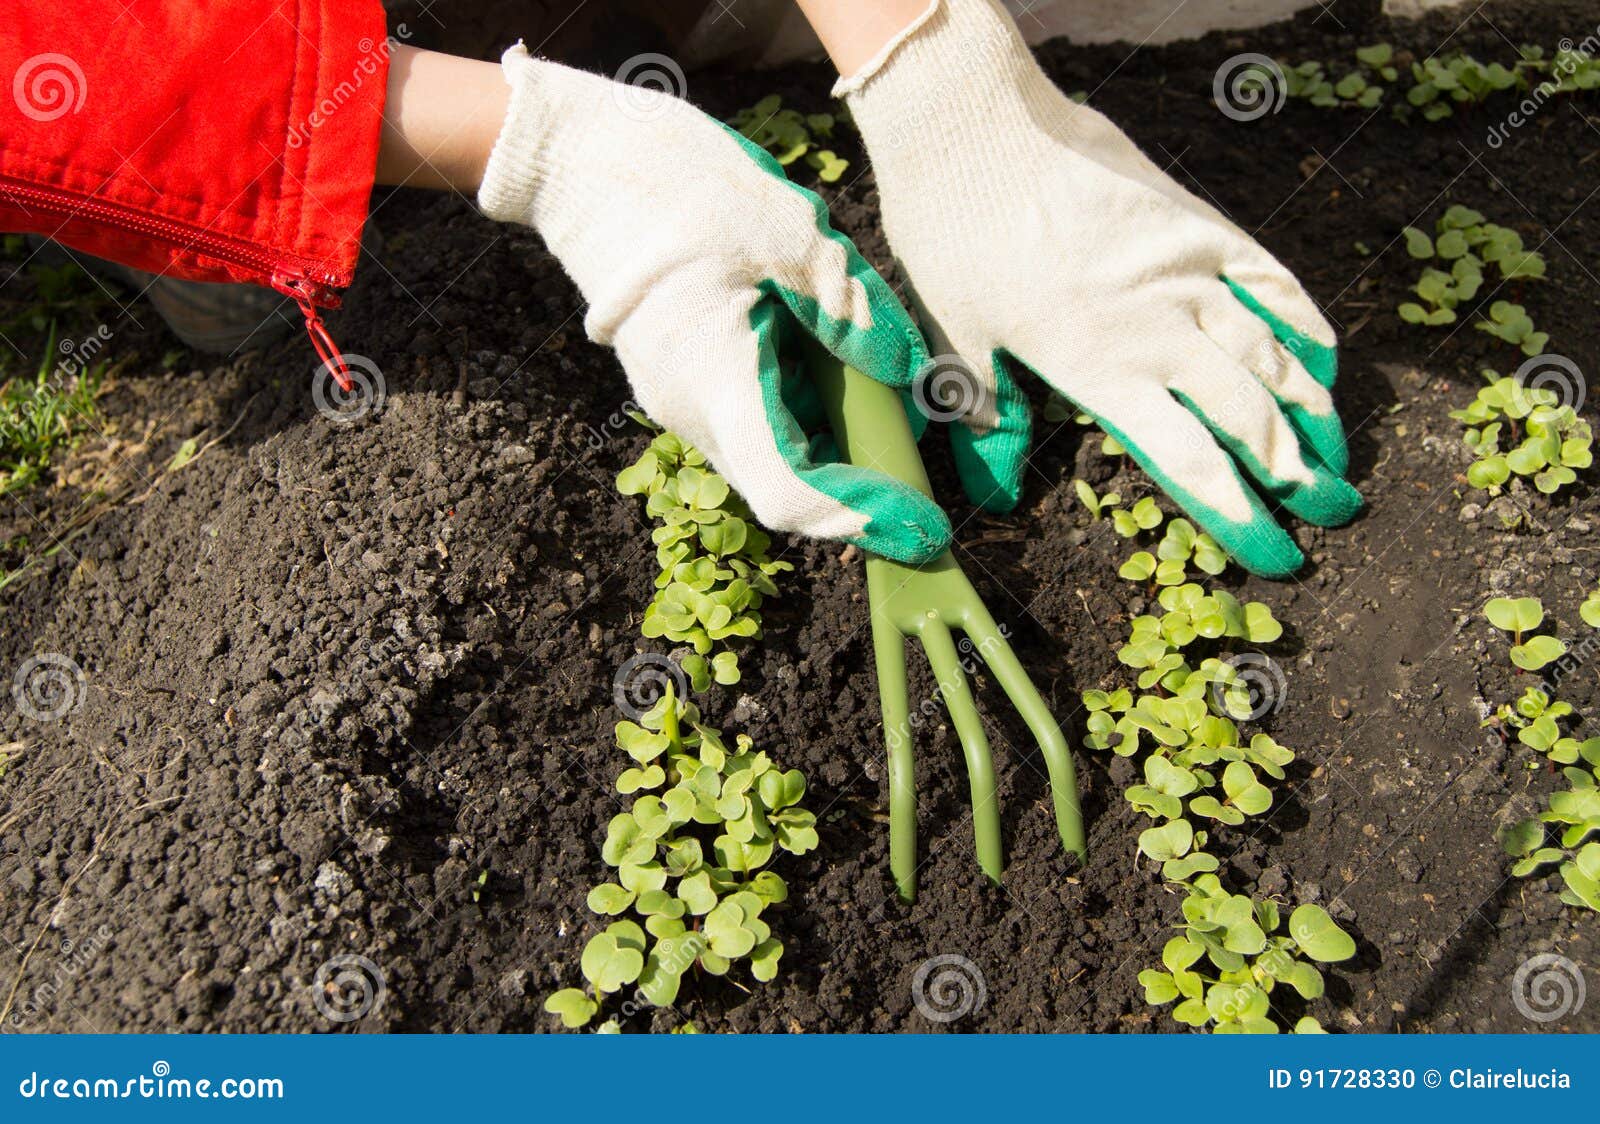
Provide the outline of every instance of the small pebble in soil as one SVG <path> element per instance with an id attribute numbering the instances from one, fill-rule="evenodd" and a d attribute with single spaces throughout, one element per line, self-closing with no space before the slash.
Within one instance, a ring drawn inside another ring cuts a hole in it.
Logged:
<path id="1" fill-rule="evenodd" d="M 1330 712 L 1335 719 L 1342 720 L 1347 719 L 1351 713 L 1351 706 L 1349 700 L 1343 697 L 1338 697 L 1331 700 L 1330 705 Z"/>
<path id="2" fill-rule="evenodd" d="M 1256 883 L 1258 891 L 1264 896 L 1272 896 L 1283 892 L 1287 887 L 1288 881 L 1284 868 L 1281 864 L 1275 864 L 1263 870 Z"/>
<path id="3" fill-rule="evenodd" d="M 1411 883 L 1416 883 L 1421 880 L 1424 870 L 1423 865 L 1409 849 L 1403 849 L 1396 855 L 1394 863 L 1395 869 L 1402 879 Z"/>

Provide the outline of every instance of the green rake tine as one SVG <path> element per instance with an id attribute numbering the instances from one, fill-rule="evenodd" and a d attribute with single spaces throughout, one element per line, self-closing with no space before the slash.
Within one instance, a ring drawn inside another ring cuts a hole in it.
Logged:
<path id="1" fill-rule="evenodd" d="M 991 750 L 971 691 L 948 628 L 930 612 L 919 635 L 938 684 L 938 689 L 953 722 L 965 756 L 970 786 L 975 844 L 980 866 L 998 884 L 1003 870 L 1002 845 L 996 784 Z"/>

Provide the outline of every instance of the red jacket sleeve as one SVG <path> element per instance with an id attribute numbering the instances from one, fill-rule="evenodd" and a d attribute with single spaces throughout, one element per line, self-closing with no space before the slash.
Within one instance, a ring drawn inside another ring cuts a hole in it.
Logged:
<path id="1" fill-rule="evenodd" d="M 145 269 L 194 279 L 264 283 L 314 304 L 331 305 L 352 277 L 376 165 L 389 52 L 380 0 L 82 0 L 76 3 L 12 4 L 0 26 L 0 230 L 44 234 L 75 248 Z"/>

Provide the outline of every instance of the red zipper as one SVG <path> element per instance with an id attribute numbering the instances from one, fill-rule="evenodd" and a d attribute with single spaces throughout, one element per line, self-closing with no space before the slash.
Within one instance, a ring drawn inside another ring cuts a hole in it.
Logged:
<path id="1" fill-rule="evenodd" d="M 12 197 L 67 218 L 86 217 L 186 250 L 196 250 L 245 268 L 268 280 L 273 289 L 295 300 L 304 318 L 307 334 L 316 353 L 344 393 L 349 393 L 354 385 L 348 374 L 349 365 L 321 317 L 318 308 L 337 308 L 340 304 L 336 275 L 312 261 L 294 256 L 271 256 L 248 243 L 222 236 L 190 225 L 151 216 L 132 208 L 60 190 L 21 184 L 0 177 L 0 197 Z"/>

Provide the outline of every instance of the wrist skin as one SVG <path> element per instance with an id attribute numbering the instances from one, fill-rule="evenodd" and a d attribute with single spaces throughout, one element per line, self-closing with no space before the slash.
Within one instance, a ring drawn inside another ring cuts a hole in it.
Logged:
<path id="1" fill-rule="evenodd" d="M 849 77 L 867 66 L 901 33 L 928 13 L 938 0 L 874 0 L 864 3 L 859 0 L 797 0 L 798 5 L 823 44 L 841 76 Z"/>
<path id="2" fill-rule="evenodd" d="M 475 196 L 506 113 L 510 92 L 499 64 L 396 45 L 391 53 L 376 175 L 376 183 L 456 191 L 469 196 Z"/>

